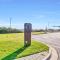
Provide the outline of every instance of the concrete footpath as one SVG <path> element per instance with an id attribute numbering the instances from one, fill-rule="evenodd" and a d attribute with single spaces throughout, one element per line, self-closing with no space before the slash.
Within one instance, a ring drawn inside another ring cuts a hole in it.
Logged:
<path id="1" fill-rule="evenodd" d="M 48 44 L 49 48 L 50 46 L 49 53 L 43 60 L 58 60 L 58 55 L 56 49 L 52 47 L 49 45 Z"/>
<path id="2" fill-rule="evenodd" d="M 28 56 L 16 59 L 14 60 L 43 60 L 43 58 L 45 58 L 48 54 L 48 52 L 43 52 L 39 53 Z"/>
<path id="3" fill-rule="evenodd" d="M 49 47 L 49 51 L 45 52 L 47 51 L 39 53 L 28 56 L 16 59 L 14 60 L 58 60 L 58 55 L 55 49 L 49 45 L 48 45 Z"/>
<path id="4" fill-rule="evenodd" d="M 58 54 L 56 50 L 54 49 L 56 48 L 51 48 L 51 55 L 50 60 L 58 60 Z"/>

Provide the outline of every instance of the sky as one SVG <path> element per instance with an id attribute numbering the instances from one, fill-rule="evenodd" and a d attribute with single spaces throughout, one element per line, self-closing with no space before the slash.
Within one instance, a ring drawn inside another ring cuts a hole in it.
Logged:
<path id="1" fill-rule="evenodd" d="M 49 28 L 53 28 L 53 26 L 60 26 L 60 0 L 0 0 L 0 26 L 10 27 L 8 26 L 10 26 L 10 17 L 11 19 L 11 27 L 16 28 L 23 29 L 24 27 L 24 23 L 31 23 L 32 24 L 32 28 L 35 29 L 45 28 L 47 26 Z"/>

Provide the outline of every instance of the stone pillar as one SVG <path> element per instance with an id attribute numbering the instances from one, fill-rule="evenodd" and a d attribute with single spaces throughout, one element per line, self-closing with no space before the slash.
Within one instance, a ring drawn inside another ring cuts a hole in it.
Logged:
<path id="1" fill-rule="evenodd" d="M 31 35 L 32 27 L 31 23 L 25 23 L 24 26 L 24 46 L 28 46 L 31 45 Z"/>

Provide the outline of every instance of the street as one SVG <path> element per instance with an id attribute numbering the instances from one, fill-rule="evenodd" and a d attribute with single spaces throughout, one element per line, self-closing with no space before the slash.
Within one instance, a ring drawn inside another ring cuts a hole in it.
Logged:
<path id="1" fill-rule="evenodd" d="M 52 46 L 56 49 L 59 56 L 58 60 L 60 60 L 60 32 L 56 33 L 51 33 L 38 35 L 32 35 L 32 39 L 34 39 L 39 41 L 44 42 Z"/>

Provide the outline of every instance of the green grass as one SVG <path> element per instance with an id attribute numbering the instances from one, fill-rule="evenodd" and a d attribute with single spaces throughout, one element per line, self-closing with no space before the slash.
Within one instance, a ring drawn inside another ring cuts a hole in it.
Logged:
<path id="1" fill-rule="evenodd" d="M 45 34 L 45 32 L 32 32 L 33 35 L 36 35 Z"/>
<path id="2" fill-rule="evenodd" d="M 47 51 L 48 49 L 49 48 L 45 45 L 39 42 L 32 40 L 31 46 L 27 47 L 24 47 L 24 37 L 23 39 L 24 35 L 23 33 L 14 33 L 12 34 L 0 34 L 0 60 L 13 60 L 13 59 L 25 56 L 33 54 L 44 51 Z"/>

